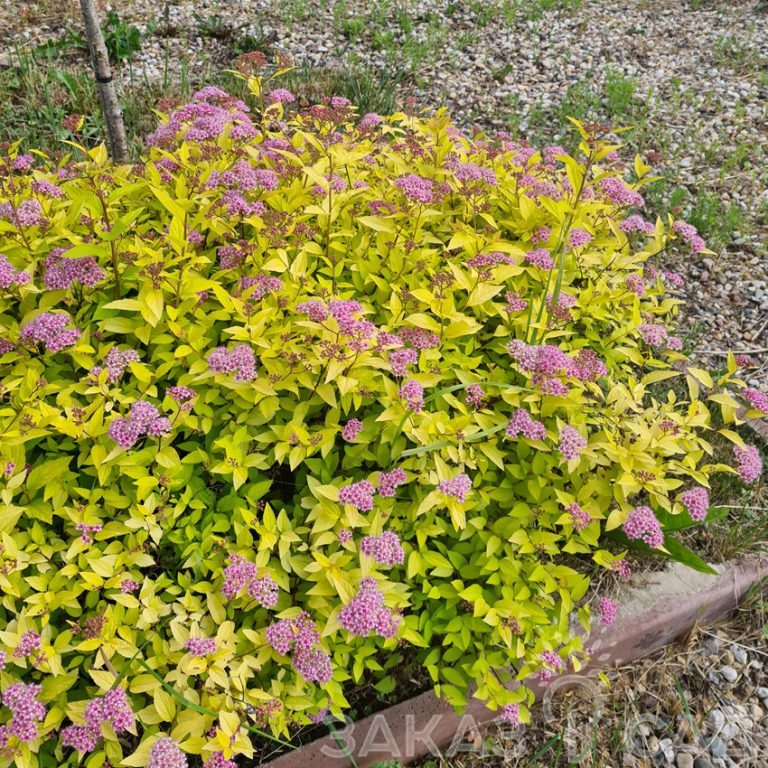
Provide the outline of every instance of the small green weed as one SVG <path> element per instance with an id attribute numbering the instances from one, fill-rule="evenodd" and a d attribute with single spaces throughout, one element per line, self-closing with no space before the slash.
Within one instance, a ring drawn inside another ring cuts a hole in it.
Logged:
<path id="1" fill-rule="evenodd" d="M 635 103 L 636 83 L 634 79 L 614 70 L 608 70 L 606 74 L 605 91 L 605 104 L 608 115 L 615 119 L 631 119 L 635 112 Z"/>
<path id="2" fill-rule="evenodd" d="M 126 24 L 115 10 L 109 9 L 106 15 L 106 22 L 103 28 L 104 41 L 111 60 L 116 63 L 129 62 L 135 53 L 141 49 L 142 41 L 142 34 L 136 26 Z"/>

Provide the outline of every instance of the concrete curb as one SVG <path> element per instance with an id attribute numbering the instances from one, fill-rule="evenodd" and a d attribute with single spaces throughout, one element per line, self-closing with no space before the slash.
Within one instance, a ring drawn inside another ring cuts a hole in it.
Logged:
<path id="1" fill-rule="evenodd" d="M 718 576 L 701 574 L 679 564 L 657 573 L 642 574 L 642 583 L 630 582 L 623 595 L 618 616 L 613 625 L 597 627 L 586 641 L 593 651 L 591 664 L 579 673 L 578 678 L 585 679 L 601 670 L 631 661 L 652 653 L 696 626 L 710 624 L 722 618 L 735 609 L 748 590 L 761 579 L 768 578 L 768 557 L 753 556 L 728 562 L 718 567 Z M 349 750 L 359 768 L 366 768 L 381 760 L 413 761 L 460 738 L 480 724 L 492 721 L 497 715 L 479 701 L 471 700 L 462 716 L 429 691 L 348 726 L 339 732 L 338 740 L 328 735 L 266 763 L 269 768 L 341 768 L 350 764 L 339 741 Z M 539 702 L 547 689 L 537 679 L 528 682 Z"/>

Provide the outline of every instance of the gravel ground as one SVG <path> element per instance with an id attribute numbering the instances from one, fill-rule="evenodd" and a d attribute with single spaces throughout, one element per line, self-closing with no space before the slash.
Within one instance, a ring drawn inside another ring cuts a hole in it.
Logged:
<path id="1" fill-rule="evenodd" d="M 564 765 L 596 768 L 764 768 L 768 763 L 768 642 L 765 592 L 762 599 L 753 599 L 732 618 L 714 627 L 698 629 L 652 656 L 608 672 L 610 687 L 595 683 L 559 691 L 534 712 L 532 723 L 519 731 L 491 732 L 494 755 L 482 759 L 476 754 L 449 759 L 450 768 L 499 768 L 512 765 L 528 768 L 559 768 Z"/>
<path id="2" fill-rule="evenodd" d="M 695 200 L 708 197 L 699 210 L 717 257 L 691 257 L 676 266 L 688 276 L 685 323 L 704 363 L 715 366 L 729 348 L 750 354 L 756 365 L 751 374 L 752 385 L 768 386 L 768 28 L 768 8 L 757 0 L 583 0 L 580 8 L 530 13 L 542 0 L 518 2 L 529 11 L 512 19 L 500 9 L 503 0 L 342 0 L 175 0 L 166 6 L 156 0 L 125 0 L 113 4 L 122 19 L 151 32 L 134 61 L 134 70 L 155 79 L 187 65 L 191 77 L 231 61 L 233 42 L 246 36 L 289 54 L 296 63 L 324 69 L 355 65 L 384 78 L 398 77 L 398 98 L 410 95 L 426 106 L 447 105 L 457 122 L 483 129 L 510 129 L 539 140 L 557 140 L 568 125 L 563 116 L 575 100 L 597 96 L 591 110 L 597 117 L 640 125 L 634 139 L 644 153 L 654 151 L 662 157 L 656 169 L 668 180 L 657 202 L 664 204 L 673 188 L 680 188 L 684 216 Z M 63 17 L 78 21 L 75 0 L 43 0 L 19 5 L 18 0 L 0 0 L 0 37 L 21 42 L 39 41 L 61 33 Z M 628 95 L 620 90 L 627 77 L 635 83 Z"/>

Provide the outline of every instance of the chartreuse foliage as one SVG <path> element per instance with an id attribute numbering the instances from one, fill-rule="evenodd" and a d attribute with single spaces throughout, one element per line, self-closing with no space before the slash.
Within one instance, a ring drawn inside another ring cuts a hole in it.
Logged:
<path id="1" fill-rule="evenodd" d="M 101 146 L 57 161 L 9 147 L 0 178 L 0 296 L 1 574 L 0 642 L 7 656 L 0 687 L 35 683 L 47 713 L 36 737 L 22 742 L 9 721 L 4 756 L 17 765 L 145 766 L 158 736 L 171 736 L 192 763 L 252 754 L 250 732 L 259 727 L 281 737 L 325 708 L 341 716 L 349 687 L 366 680 L 389 692 L 394 667 L 422 667 L 447 701 L 460 708 L 472 694 L 498 707 L 515 703 L 524 722 L 531 694 L 524 686 L 511 693 L 502 684 L 541 671 L 550 651 L 577 668 L 584 657 L 573 619 L 589 624 L 589 579 L 573 555 L 610 569 L 620 556 L 601 546 L 602 532 L 620 529 L 635 505 L 646 504 L 670 520 L 684 513 L 679 494 L 723 467 L 710 464 L 709 417 L 698 386 L 711 386 L 730 423 L 738 403 L 724 388 L 737 367 L 718 382 L 691 368 L 685 400 L 664 389 L 684 357 L 661 341 L 646 343 L 648 325 L 666 329 L 679 303 L 653 263 L 680 238 L 669 220 L 626 233 L 627 206 L 608 196 L 603 180 L 622 175 L 617 149 L 583 126 L 579 157 L 537 152 L 502 138 L 465 137 L 441 110 L 429 118 L 402 114 L 354 122 L 354 109 L 340 99 L 284 118 L 285 92 L 252 117 L 227 97 L 210 89 L 172 118 L 139 165 L 115 167 Z M 123 687 L 136 719 L 118 735 L 106 721 L 87 755 L 64 745 L 61 729 L 83 724 L 87 701 Z M 266 640 L 266 628 L 305 610 L 321 636 L 314 661 L 330 661 L 332 678 L 298 672 L 297 652 L 281 654 Z M 353 634 L 339 618 L 345 606 L 366 612 L 357 592 L 369 577 L 396 631 Z M 396 533 L 404 550 L 387 564 L 362 552 L 362 539 Z M 505 430 L 520 408 L 546 431 L 532 438 Z M 252 585 L 268 576 L 278 587 L 275 606 Z M 366 485 L 350 505 L 339 502 L 339 489 L 366 480 Z M 638 158 L 629 189 L 636 191 L 652 178 Z M 194 655 L 188 638 L 214 638 L 215 650 Z M 403 469 L 405 479 L 387 494 L 379 477 Z M 544 248 L 555 266 L 535 266 L 526 254 Z M 564 427 L 577 431 L 575 456 L 565 446 Z M 25 651 L 22 635 L 39 633 L 39 648 Z M 251 76 L 248 84 L 260 100 L 262 81 Z M 573 504 L 590 518 L 576 525 Z"/>

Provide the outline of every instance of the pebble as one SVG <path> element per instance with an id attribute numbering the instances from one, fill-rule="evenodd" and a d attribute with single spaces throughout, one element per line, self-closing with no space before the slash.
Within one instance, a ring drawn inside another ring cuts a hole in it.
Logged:
<path id="1" fill-rule="evenodd" d="M 706 757 L 702 756 L 695 757 L 694 764 L 694 768 L 713 768 L 712 762 Z"/>
<path id="2" fill-rule="evenodd" d="M 725 722 L 725 716 L 723 712 L 719 709 L 713 709 L 709 714 L 707 719 L 709 724 L 714 730 L 719 731 L 724 726 Z"/>
<path id="3" fill-rule="evenodd" d="M 716 757 L 724 757 L 727 753 L 727 744 L 720 738 L 715 735 L 708 744 L 708 748 L 711 754 Z"/>
<path id="4" fill-rule="evenodd" d="M 735 646 L 731 646 L 731 651 L 736 662 L 742 665 L 748 663 L 748 656 L 746 651 L 742 647 L 733 645 Z"/>
<path id="5" fill-rule="evenodd" d="M 757 697 L 763 699 L 768 698 L 768 687 L 762 686 L 757 687 L 755 692 Z"/>
<path id="6" fill-rule="evenodd" d="M 722 666 L 719 671 L 723 678 L 728 682 L 733 683 L 737 680 L 738 676 L 737 670 L 730 666 Z"/>
<path id="7" fill-rule="evenodd" d="M 694 759 L 692 755 L 688 753 L 684 753 L 680 752 L 676 758 L 676 762 L 677 768 L 693 768 L 694 764 Z"/>
<path id="8" fill-rule="evenodd" d="M 675 752 L 672 739 L 667 738 L 660 740 L 659 745 L 659 749 L 665 758 L 668 763 L 674 762 L 675 756 Z"/>

